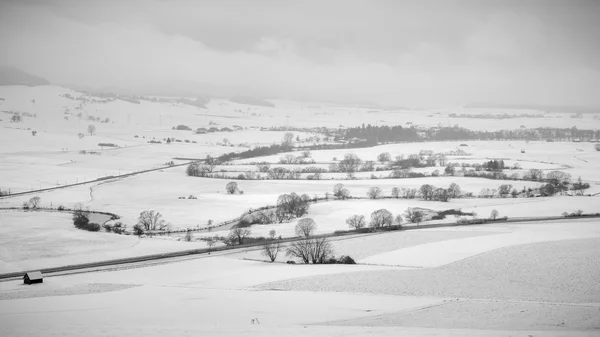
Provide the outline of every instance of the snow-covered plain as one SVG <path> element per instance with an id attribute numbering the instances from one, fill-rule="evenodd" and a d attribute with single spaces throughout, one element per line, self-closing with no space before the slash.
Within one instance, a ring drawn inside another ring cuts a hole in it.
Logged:
<path id="1" fill-rule="evenodd" d="M 257 249 L 189 257 L 171 263 L 109 271 L 47 277 L 42 285 L 24 286 L 18 281 L 0 282 L 0 332 L 1 336 L 78 335 L 264 336 L 270 334 L 297 336 L 415 336 L 598 335 L 598 273 L 600 225 L 596 219 L 458 227 L 357 235 L 332 239 L 336 255 L 354 256 L 360 265 L 291 265 L 265 262 Z M 284 132 L 260 132 L 259 127 L 281 126 L 334 128 L 370 124 L 458 125 L 477 130 L 515 129 L 517 124 L 529 127 L 556 127 L 599 128 L 600 122 L 590 117 L 570 119 L 566 113 L 548 114 L 547 118 L 494 120 L 448 118 L 449 113 L 539 113 L 498 109 L 453 109 L 384 111 L 380 109 L 274 100 L 275 108 L 246 105 L 213 98 L 204 109 L 178 103 L 132 103 L 120 100 L 101 104 L 68 99 L 62 94 L 81 95 L 68 89 L 52 86 L 0 86 L 0 110 L 37 114 L 19 123 L 9 123 L 10 113 L 0 115 L 0 189 L 17 192 L 50 187 L 165 166 L 166 162 L 184 163 L 176 158 L 202 158 L 282 141 Z M 42 198 L 42 207 L 72 206 L 79 202 L 93 210 L 117 213 L 130 228 L 142 210 L 159 210 L 174 227 L 195 227 L 232 219 L 253 208 L 275 203 L 280 194 L 293 192 L 322 196 L 340 181 L 356 196 L 365 196 L 368 188 L 379 185 L 387 196 L 393 187 L 416 188 L 425 183 L 447 188 L 453 181 L 473 194 L 508 182 L 517 188 L 539 186 L 534 182 L 451 177 L 409 179 L 294 181 L 237 181 L 244 194 L 226 195 L 225 184 L 230 180 L 187 177 L 184 167 L 164 168 L 160 171 L 21 196 L 0 199 L 0 207 L 15 207 L 36 194 Z M 143 238 L 100 232 L 92 233 L 74 229 L 68 213 L 39 211 L 31 212 L 1 210 L 0 215 L 0 272 L 24 270 L 205 247 L 201 241 L 188 242 Z M 468 141 L 384 145 L 365 149 L 312 151 L 312 157 L 322 166 L 351 152 L 373 161 L 380 152 L 409 155 L 424 150 L 443 152 L 461 148 L 472 155 L 449 158 L 451 162 L 480 162 L 497 158 L 526 169 L 562 170 L 593 185 L 587 193 L 600 192 L 600 155 L 590 143 L 497 141 L 492 143 Z M 398 215 L 411 205 L 435 210 L 460 208 L 486 218 L 493 208 L 508 217 L 555 215 L 580 209 L 586 212 L 599 212 L 599 197 L 565 197 L 518 199 L 456 199 L 446 203 L 411 200 L 362 200 L 334 201 L 312 205 L 307 217 L 316 219 L 319 234 L 347 228 L 345 218 L 356 213 L 368 217 L 373 210 L 386 208 Z M 171 129 L 180 124 L 193 128 L 246 126 L 245 130 L 202 135 Z M 292 235 L 294 223 L 252 227 L 254 236 L 266 236 L 270 228 L 285 236 Z M 278 161 L 282 154 L 237 162 Z M 171 136 L 182 141 L 171 144 L 148 144 Z M 121 147 L 101 149 L 97 143 L 115 143 Z M 109 123 L 91 122 L 90 117 L 111 118 Z M 90 123 L 98 128 L 93 136 L 86 133 Z M 79 154 L 80 150 L 97 151 L 102 155 Z M 236 146 L 219 146 L 225 137 Z M 289 259 L 280 254 L 279 263 Z M 303 138 L 313 135 L 295 132 Z M 193 195 L 198 199 L 177 199 Z M 357 174 L 364 179 L 371 173 Z"/>
<path id="2" fill-rule="evenodd" d="M 6 336 L 24 336 L 54 333 L 73 336 L 87 330 L 91 336 L 114 333 L 187 336 L 196 333 L 225 336 L 247 335 L 256 336 L 276 332 L 291 335 L 339 335 L 428 336 L 453 334 L 462 336 L 541 335 L 593 336 L 597 328 L 594 314 L 598 309 L 598 270 L 594 267 L 600 257 L 597 240 L 591 239 L 511 247 L 519 242 L 508 238 L 504 243 L 510 247 L 483 254 L 481 250 L 472 250 L 468 256 L 452 255 L 452 261 L 443 257 L 442 267 L 421 269 L 362 265 L 332 265 L 310 266 L 240 260 L 238 255 L 215 255 L 144 268 L 48 277 L 41 286 L 22 286 L 19 281 L 0 282 L 0 320 Z M 499 240 L 510 237 L 543 237 L 537 241 L 556 240 L 567 231 L 564 223 L 527 225 L 489 226 L 475 236 L 470 235 L 473 228 L 454 229 L 460 235 L 448 236 L 448 230 L 427 230 L 428 239 L 419 238 L 423 244 L 408 244 L 399 251 L 425 246 L 460 246 L 464 240 L 484 239 L 499 235 Z M 598 224 L 590 221 L 567 223 L 580 236 L 599 237 Z M 496 310 L 498 314 L 481 321 L 470 321 L 464 316 L 478 308 Z M 371 246 L 377 235 L 344 240 L 344 245 Z M 418 315 L 433 315 L 441 312 L 446 319 L 423 319 Z M 529 312 L 547 312 L 546 320 Z M 428 261 L 431 257 L 424 255 L 421 261 Z M 144 307 L 144 314 L 140 314 L 138 307 Z M 405 317 L 416 317 L 407 323 Z M 555 323 L 549 316 L 561 320 Z M 133 307 L 123 303 L 136 303 Z"/>
<path id="3" fill-rule="evenodd" d="M 451 209 L 460 209 L 464 212 L 475 212 L 479 218 L 488 218 L 493 210 L 497 210 L 500 216 L 506 216 L 510 218 L 537 216 L 558 216 L 565 212 L 571 213 L 579 209 L 587 213 L 596 213 L 599 209 L 599 198 L 593 197 L 551 197 L 543 198 L 515 199 L 511 198 L 493 199 L 455 199 L 448 202 L 441 202 L 399 199 L 334 201 L 312 205 L 309 211 L 303 218 L 312 218 L 317 224 L 315 234 L 322 234 L 331 233 L 337 230 L 349 230 L 345 220 L 354 215 L 363 215 L 368 223 L 372 212 L 381 209 L 386 209 L 394 215 L 403 215 L 408 207 L 417 207 L 440 211 Z M 288 223 L 251 226 L 252 236 L 263 237 L 268 237 L 271 230 L 275 230 L 277 236 L 290 237 L 295 236 L 294 229 L 298 219 Z M 210 232 L 197 233 L 198 236 L 226 236 L 227 232 L 216 229 Z M 442 220 L 427 221 L 426 223 L 445 223 L 457 221 L 453 216 L 449 216 Z M 472 216 L 464 216 L 469 220 Z"/>
<path id="4" fill-rule="evenodd" d="M 195 242 L 182 242 L 163 240 L 144 240 L 132 235 L 119 235 L 103 232 L 90 232 L 76 229 L 72 223 L 71 214 L 59 212 L 33 211 L 26 212 L 18 211 L 0 211 L 0 273 L 4 273 L 53 267 L 145 255 L 189 249 L 207 248 L 203 241 Z"/>

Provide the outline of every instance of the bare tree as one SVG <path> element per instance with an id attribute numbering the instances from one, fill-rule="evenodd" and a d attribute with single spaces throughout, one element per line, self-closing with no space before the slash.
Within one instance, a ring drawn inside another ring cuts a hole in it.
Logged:
<path id="1" fill-rule="evenodd" d="M 278 217 L 281 216 L 288 220 L 295 217 L 298 218 L 302 216 L 308 212 L 309 206 L 310 197 L 308 195 L 304 194 L 300 196 L 293 192 L 289 194 L 284 194 L 279 196 L 277 202 L 277 208 L 276 212 Z"/>
<path id="2" fill-rule="evenodd" d="M 238 186 L 237 182 L 229 182 L 226 186 L 226 190 L 228 194 L 235 194 L 238 190 Z"/>
<path id="3" fill-rule="evenodd" d="M 338 168 L 341 172 L 345 172 L 349 174 L 352 174 L 357 171 L 362 163 L 362 161 L 356 154 L 352 153 L 347 153 L 344 157 L 338 164 Z"/>
<path id="4" fill-rule="evenodd" d="M 279 163 L 284 164 L 293 164 L 297 162 L 297 158 L 292 154 L 287 154 L 282 157 L 280 157 L 279 162 Z"/>
<path id="5" fill-rule="evenodd" d="M 211 249 L 212 250 L 213 247 L 216 243 L 216 239 L 213 237 L 208 237 L 207 239 L 206 237 L 206 242 L 210 252 Z"/>
<path id="6" fill-rule="evenodd" d="M 263 244 L 262 249 L 262 254 L 266 256 L 270 259 L 271 263 L 275 261 L 279 253 L 281 248 L 281 244 L 278 242 L 268 241 Z"/>
<path id="7" fill-rule="evenodd" d="M 207 155 L 205 159 L 205 164 L 203 170 L 207 171 L 208 173 L 212 173 L 217 165 L 218 165 L 218 159 L 213 157 L 209 155 Z"/>
<path id="8" fill-rule="evenodd" d="M 289 245 L 286 251 L 286 255 L 300 259 L 306 264 L 311 262 L 314 264 L 324 263 L 327 258 L 333 255 L 333 248 L 329 241 L 325 238 L 318 239 L 311 239 L 295 241 Z"/>
<path id="9" fill-rule="evenodd" d="M 499 212 L 495 209 L 494 208 L 491 212 L 490 217 L 494 220 L 496 220 L 497 216 L 498 218 Z"/>
<path id="10" fill-rule="evenodd" d="M 330 242 L 325 238 L 318 239 L 312 239 L 312 249 L 310 253 L 311 260 L 313 264 L 321 264 L 325 262 L 329 257 L 333 256 L 333 248 Z"/>
<path id="11" fill-rule="evenodd" d="M 275 229 L 271 229 L 269 232 L 269 237 L 270 239 L 274 239 L 276 235 L 276 233 Z"/>
<path id="12" fill-rule="evenodd" d="M 297 236 L 301 236 L 308 237 L 312 235 L 316 229 L 316 223 L 313 219 L 309 218 L 305 218 L 299 220 L 295 227 L 295 233 Z"/>
<path id="13" fill-rule="evenodd" d="M 394 222 L 394 224 L 397 225 L 402 225 L 404 221 L 403 217 L 401 217 L 403 216 L 399 214 L 395 217 Z"/>
<path id="14" fill-rule="evenodd" d="M 35 196 L 31 198 L 30 198 L 28 202 L 30 207 L 35 209 L 39 207 L 41 202 L 41 198 L 39 196 Z"/>
<path id="15" fill-rule="evenodd" d="M 370 199 L 377 199 L 381 197 L 382 191 L 380 187 L 372 187 L 368 190 L 367 195 Z"/>
<path id="16" fill-rule="evenodd" d="M 362 228 L 366 226 L 365 216 L 361 215 L 353 215 L 346 220 L 346 222 L 350 228 L 357 229 L 358 229 Z"/>
<path id="17" fill-rule="evenodd" d="M 312 247 L 311 240 L 298 240 L 300 241 L 295 241 L 290 244 L 287 248 L 286 253 L 287 256 L 294 257 L 302 260 L 306 264 L 310 263 L 311 253 Z"/>
<path id="18" fill-rule="evenodd" d="M 345 189 L 343 184 L 340 183 L 335 185 L 333 191 L 333 195 L 337 198 L 342 200 L 347 199 L 350 197 L 350 193 L 349 190 Z"/>
<path id="19" fill-rule="evenodd" d="M 251 233 L 251 228 L 246 228 L 236 227 L 231 229 L 229 234 L 228 236 L 229 239 L 232 243 L 236 242 L 240 245 L 244 243 L 244 241 Z"/>
<path id="20" fill-rule="evenodd" d="M 283 141 L 282 145 L 289 146 L 293 146 L 294 134 L 290 132 L 286 132 L 284 135 Z"/>
<path id="21" fill-rule="evenodd" d="M 377 160 L 383 164 L 383 163 L 388 162 L 391 160 L 391 154 L 388 152 L 384 152 L 380 154 L 379 154 L 377 158 Z"/>
<path id="22" fill-rule="evenodd" d="M 399 198 L 401 191 L 398 187 L 394 187 L 392 190 L 391 195 L 395 198 Z"/>
<path id="23" fill-rule="evenodd" d="M 392 225 L 393 219 L 392 213 L 385 209 L 375 210 L 371 215 L 371 219 L 370 226 L 375 229 L 376 228 Z"/>
<path id="24" fill-rule="evenodd" d="M 90 135 L 94 135 L 92 134 L 96 133 L 96 126 L 92 124 L 88 125 L 88 126 L 87 130 Z"/>
<path id="25" fill-rule="evenodd" d="M 459 185 L 455 183 L 451 183 L 448 189 L 448 191 L 450 194 L 452 198 L 456 198 L 460 196 L 461 194 L 461 189 Z"/>
<path id="26" fill-rule="evenodd" d="M 543 178 L 543 171 L 539 169 L 530 169 L 528 173 L 528 177 L 532 180 L 542 180 Z"/>
<path id="27" fill-rule="evenodd" d="M 259 172 L 266 173 L 270 170 L 271 165 L 268 163 L 261 163 L 256 165 Z"/>
<path id="28" fill-rule="evenodd" d="M 427 201 L 432 199 L 433 195 L 434 186 L 427 184 L 425 184 L 421 186 L 419 190 L 423 199 Z"/>
<path id="29" fill-rule="evenodd" d="M 153 210 L 146 210 L 141 212 L 138 219 L 138 224 L 142 225 L 145 230 L 164 230 L 168 225 L 165 220 L 162 219 L 161 213 Z"/>
<path id="30" fill-rule="evenodd" d="M 406 219 L 412 223 L 416 223 L 419 224 L 423 219 L 423 213 L 421 210 L 414 208 L 408 207 L 405 213 L 405 219 Z"/>
<path id="31" fill-rule="evenodd" d="M 509 195 L 511 191 L 513 186 L 510 184 L 503 184 L 499 186 L 498 192 L 501 197 L 505 197 Z"/>

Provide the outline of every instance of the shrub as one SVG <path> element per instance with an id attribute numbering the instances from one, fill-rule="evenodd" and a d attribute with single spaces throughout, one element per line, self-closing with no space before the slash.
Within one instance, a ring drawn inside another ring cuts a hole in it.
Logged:
<path id="1" fill-rule="evenodd" d="M 78 209 L 80 210 L 76 210 L 73 214 L 73 222 L 75 227 L 79 229 L 84 229 L 88 224 L 89 223 L 88 212 Z"/>
<path id="2" fill-rule="evenodd" d="M 114 233 L 118 234 L 122 234 L 124 233 L 126 229 L 126 225 L 125 225 L 121 222 L 117 222 L 113 225 L 112 229 Z"/>
<path id="3" fill-rule="evenodd" d="M 137 224 L 133 226 L 133 233 L 136 235 L 140 236 L 144 234 L 144 226 L 141 224 Z"/>
<path id="4" fill-rule="evenodd" d="M 88 223 L 83 229 L 90 231 L 98 231 L 102 228 L 101 227 L 99 224 L 95 223 Z"/>
<path id="5" fill-rule="evenodd" d="M 345 256 L 343 255 L 338 259 L 338 263 L 341 264 L 356 264 L 355 260 L 353 259 L 349 256 Z"/>
<path id="6" fill-rule="evenodd" d="M 340 258 L 336 259 L 336 258 L 332 256 L 323 261 L 323 264 L 356 264 L 356 262 L 349 256 L 341 256 Z"/>
<path id="7" fill-rule="evenodd" d="M 238 186 L 237 182 L 229 182 L 226 186 L 226 190 L 228 194 L 235 194 L 238 190 Z M 242 175 L 243 177 L 243 174 Z"/>
<path id="8" fill-rule="evenodd" d="M 111 232 L 113 227 L 113 225 L 106 223 L 101 226 L 105 229 L 106 232 Z"/>

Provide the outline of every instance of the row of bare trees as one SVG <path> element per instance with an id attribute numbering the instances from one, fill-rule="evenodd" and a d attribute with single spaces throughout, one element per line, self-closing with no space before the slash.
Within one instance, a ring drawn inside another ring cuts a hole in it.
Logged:
<path id="1" fill-rule="evenodd" d="M 330 242 L 325 238 L 314 238 L 313 235 L 317 227 L 316 222 L 310 218 L 304 218 L 299 220 L 295 227 L 295 235 L 305 239 L 292 242 L 285 249 L 286 256 L 296 258 L 307 264 L 311 263 L 316 264 L 326 263 L 329 259 L 333 258 L 333 248 Z M 268 258 L 273 263 L 279 254 L 283 249 L 280 242 L 271 237 L 262 246 L 262 254 Z"/>
<path id="2" fill-rule="evenodd" d="M 423 221 L 424 215 L 423 211 L 418 208 L 409 208 L 402 214 L 398 214 L 394 217 L 392 213 L 386 209 L 380 209 L 371 213 L 370 220 L 368 226 L 374 230 L 383 227 L 388 227 L 393 225 L 400 226 L 405 222 L 414 223 L 418 224 Z M 359 229 L 367 227 L 367 221 L 364 215 L 353 215 L 346 220 L 346 224 L 352 229 Z"/>

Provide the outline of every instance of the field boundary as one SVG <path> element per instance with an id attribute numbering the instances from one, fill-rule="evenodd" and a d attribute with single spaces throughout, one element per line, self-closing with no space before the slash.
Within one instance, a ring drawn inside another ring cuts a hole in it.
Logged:
<path id="1" fill-rule="evenodd" d="M 84 182 L 69 184 L 46 188 L 29 191 L 13 193 L 6 195 L 1 195 L 0 199 L 7 199 L 11 197 L 43 192 L 83 185 L 100 182 L 105 182 L 114 179 L 126 178 L 126 177 L 167 169 L 188 165 L 192 162 L 187 162 L 181 164 L 167 165 L 163 167 L 150 169 L 128 173 L 120 175 L 111 175 Z"/>
<path id="2" fill-rule="evenodd" d="M 150 261 L 159 260 L 206 253 L 258 247 L 264 244 L 264 241 L 255 243 L 231 246 L 224 246 L 213 248 L 204 248 L 148 255 L 86 263 L 39 269 L 38 270 L 45 274 L 69 271 L 75 271 L 84 269 L 122 265 Z M 576 217 L 553 216 L 541 217 L 526 217 L 518 218 L 493 220 L 489 219 L 477 219 L 480 220 L 485 220 L 481 223 L 451 223 L 409 226 L 395 226 L 379 229 L 379 233 L 383 234 L 389 231 L 397 231 L 427 229 L 435 228 L 465 226 L 483 225 L 497 223 L 508 223 L 535 222 L 557 220 L 572 220 L 592 218 L 600 218 L 600 214 L 593 214 Z M 312 238 L 324 238 L 355 235 L 361 234 L 360 230 L 354 230 L 341 232 L 316 235 Z M 19 278 L 29 271 L 20 271 L 0 274 L 0 281 Z M 274 241 L 281 243 L 288 243 L 303 240 L 306 238 L 298 237 Z M 369 230 L 362 233 L 378 233 Z"/>

